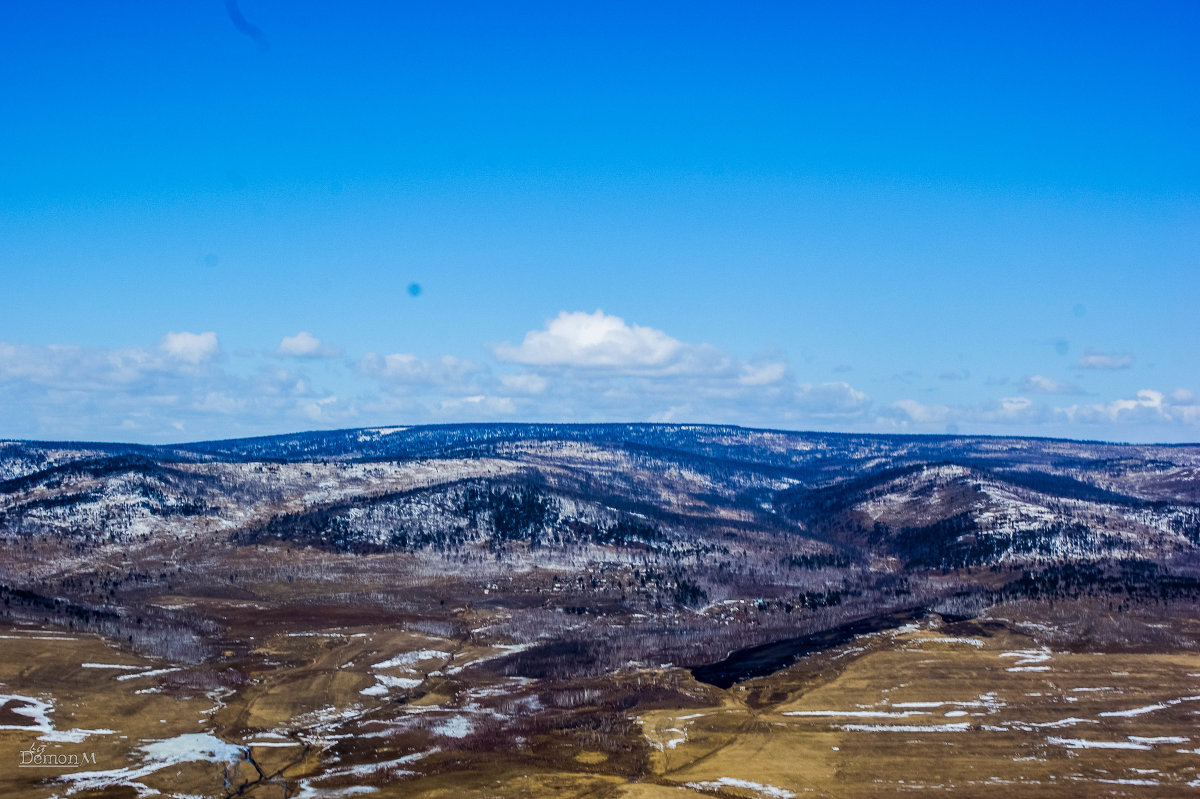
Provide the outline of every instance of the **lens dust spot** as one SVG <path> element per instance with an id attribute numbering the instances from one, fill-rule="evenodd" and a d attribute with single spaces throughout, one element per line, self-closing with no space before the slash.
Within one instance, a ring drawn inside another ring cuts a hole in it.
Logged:
<path id="1" fill-rule="evenodd" d="M 415 297 L 419 296 L 421 294 L 422 288 L 418 283 L 412 282 L 407 287 L 407 291 L 410 296 Z"/>

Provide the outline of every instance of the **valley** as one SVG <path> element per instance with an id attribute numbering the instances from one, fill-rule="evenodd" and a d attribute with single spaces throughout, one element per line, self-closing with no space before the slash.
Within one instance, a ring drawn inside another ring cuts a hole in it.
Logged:
<path id="1" fill-rule="evenodd" d="M 1200 788 L 1200 478 L 1200 447 L 961 437 L 856 436 L 672 425 L 468 425 L 343 431 L 164 447 L 0 441 L 0 757 L 9 758 L 3 794 L 22 797 L 658 796 L 880 796 L 935 789 L 965 795 L 1177 795 Z"/>

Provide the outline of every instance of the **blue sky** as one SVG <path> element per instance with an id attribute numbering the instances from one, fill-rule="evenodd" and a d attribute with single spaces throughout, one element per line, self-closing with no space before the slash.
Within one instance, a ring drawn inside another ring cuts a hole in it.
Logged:
<path id="1" fill-rule="evenodd" d="M 1144 441 L 1200 441 L 1200 147 L 1200 6 L 1188 3 L 755 3 L 319 3 L 213 0 L 193 3 L 31 3 L 10 9 L 0 39 L 0 278 L 0 437 L 161 442 L 336 427 L 489 420 L 724 422 L 795 429 L 1020 434 Z"/>

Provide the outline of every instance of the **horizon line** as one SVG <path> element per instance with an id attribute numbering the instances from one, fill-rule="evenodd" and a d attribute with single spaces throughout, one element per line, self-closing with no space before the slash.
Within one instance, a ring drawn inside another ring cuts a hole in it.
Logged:
<path id="1" fill-rule="evenodd" d="M 136 447 L 150 449 L 188 448 L 193 446 L 258 441 L 291 437 L 329 435 L 395 428 L 395 432 L 417 429 L 457 428 L 600 427 L 635 427 L 732 429 L 752 433 L 768 433 L 804 436 L 925 439 L 930 440 L 977 439 L 1035 441 L 1116 446 L 1148 446 L 1174 448 L 1200 447 L 1200 441 L 1187 442 L 1126 441 L 1048 436 L 961 432 L 949 433 L 919 433 L 901 432 L 893 433 L 759 427 L 717 422 L 608 422 L 498 421 L 494 422 L 449 422 L 414 424 L 383 424 L 358 427 L 300 430 L 239 437 L 190 440 L 157 444 L 133 441 L 64 439 L 38 439 L 2 438 L 0 444 L 48 445 L 69 447 L 74 446 Z"/>

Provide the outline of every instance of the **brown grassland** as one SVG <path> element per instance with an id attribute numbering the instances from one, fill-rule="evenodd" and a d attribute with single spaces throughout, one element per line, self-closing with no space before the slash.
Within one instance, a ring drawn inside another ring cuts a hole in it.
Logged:
<path id="1" fill-rule="evenodd" d="M 805 659 L 791 668 L 723 690 L 699 683 L 679 668 L 633 668 L 573 685 L 499 676 L 480 667 L 504 659 L 505 648 L 377 624 L 264 634 L 256 623 L 245 626 L 246 648 L 225 650 L 219 662 L 196 666 L 147 660 L 93 634 L 70 634 L 20 625 L 2 631 L 0 682 L 8 698 L 0 711 L 0 740 L 6 753 L 6 797 L 179 795 L 273 797 L 300 795 L 430 797 L 876 796 L 935 788 L 972 796 L 1113 795 L 1178 796 L 1200 785 L 1200 746 L 1194 733 L 1200 712 L 1200 656 L 1193 651 L 1070 652 L 1047 646 L 1002 619 L 947 623 L 936 617 L 889 632 L 871 634 Z M 154 758 L 140 742 L 172 739 L 200 749 L 233 743 L 249 757 Z M 95 765 L 73 768 L 17 768 L 19 752 L 41 744 L 51 753 L 94 753 Z M 245 619 L 272 619 L 270 610 L 227 601 Z M 46 703 L 40 718 L 20 696 Z"/>

